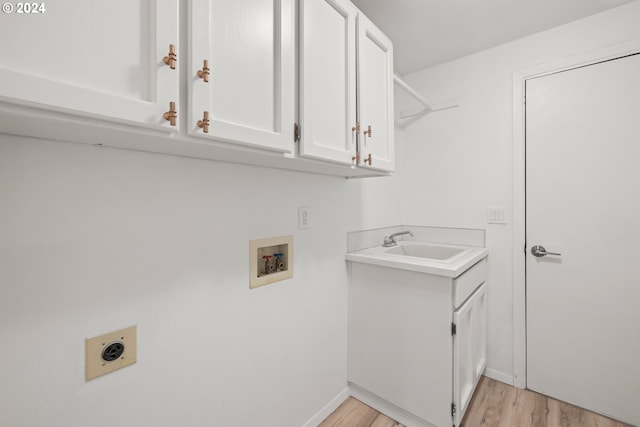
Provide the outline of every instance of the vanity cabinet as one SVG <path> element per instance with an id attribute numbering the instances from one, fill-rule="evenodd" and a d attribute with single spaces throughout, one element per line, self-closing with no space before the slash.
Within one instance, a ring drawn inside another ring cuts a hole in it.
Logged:
<path id="1" fill-rule="evenodd" d="M 459 426 L 470 399 L 486 364 L 486 257 L 455 278 L 359 262 L 349 262 L 349 310 L 348 379 L 353 396 L 407 425 L 426 427 L 442 427 Z"/>
<path id="2" fill-rule="evenodd" d="M 301 130 L 300 155 L 325 160 L 385 171 L 394 171 L 393 76 L 393 50 L 391 41 L 368 19 L 353 6 L 351 2 L 343 0 L 300 0 L 300 77 L 300 118 Z"/>
<path id="3" fill-rule="evenodd" d="M 190 98 L 188 133 L 209 139 L 259 147 L 291 154 L 294 149 L 295 98 L 295 25 L 294 0 L 282 0 L 275 2 L 267 2 L 260 0 L 229 1 L 225 0 L 191 1 L 190 20 L 190 68 L 188 81 Z"/>
<path id="4" fill-rule="evenodd" d="M 173 103 L 175 111 L 180 111 L 179 98 L 179 68 L 175 61 L 164 62 L 165 57 L 170 58 L 170 44 L 179 62 L 183 59 L 178 49 L 178 0 L 123 0 L 107 2 L 60 0 L 44 4 L 45 8 L 29 14 L 1 14 L 0 25 L 5 36 L 0 38 L 0 101 L 57 112 L 67 112 L 76 115 L 133 124 L 151 128 L 176 130 L 178 122 L 174 120 L 175 127 L 164 116 Z"/>

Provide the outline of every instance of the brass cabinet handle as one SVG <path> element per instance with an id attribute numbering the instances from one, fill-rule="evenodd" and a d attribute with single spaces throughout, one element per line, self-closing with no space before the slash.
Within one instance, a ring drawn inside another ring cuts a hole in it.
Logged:
<path id="1" fill-rule="evenodd" d="M 165 112 L 163 116 L 165 119 L 169 121 L 171 126 L 175 126 L 176 124 L 177 112 L 175 106 L 175 102 L 170 102 L 170 107 L 169 111 Z"/>
<path id="2" fill-rule="evenodd" d="M 366 163 L 368 163 L 370 167 L 372 164 L 372 156 L 370 152 L 368 156 L 368 157 L 365 158 L 363 162 Z"/>
<path id="3" fill-rule="evenodd" d="M 372 126 L 370 125 L 368 125 L 368 130 L 363 132 L 363 135 L 368 135 L 369 138 L 371 138 L 372 132 Z"/>
<path id="4" fill-rule="evenodd" d="M 197 77 L 202 78 L 204 82 L 208 82 L 209 80 L 210 70 L 208 64 L 208 60 L 204 60 L 203 63 L 203 68 L 197 72 Z"/>
<path id="5" fill-rule="evenodd" d="M 359 133 L 360 131 L 360 123 L 358 122 L 355 123 L 357 124 L 353 127 L 352 128 L 352 132 L 354 132 Z"/>
<path id="6" fill-rule="evenodd" d="M 360 163 L 360 158 L 361 156 L 359 151 L 358 150 L 354 156 L 352 156 L 352 162 L 355 162 L 355 165 L 359 165 Z"/>
<path id="7" fill-rule="evenodd" d="M 197 122 L 197 126 L 202 129 L 204 133 L 208 133 L 210 120 L 209 119 L 209 112 L 204 110 L 203 119 Z"/>
<path id="8" fill-rule="evenodd" d="M 176 69 L 177 55 L 175 51 L 175 45 L 171 44 L 169 46 L 169 51 L 168 55 L 163 58 L 164 63 L 168 65 L 172 69 Z"/>

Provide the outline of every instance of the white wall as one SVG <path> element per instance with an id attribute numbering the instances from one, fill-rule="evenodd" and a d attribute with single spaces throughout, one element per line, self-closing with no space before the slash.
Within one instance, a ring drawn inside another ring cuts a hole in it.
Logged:
<path id="1" fill-rule="evenodd" d="M 406 76 L 406 81 L 427 99 L 435 103 L 457 101 L 461 107 L 431 114 L 407 127 L 404 139 L 406 155 L 405 216 L 402 222 L 442 226 L 487 228 L 487 245 L 490 251 L 488 279 L 489 334 L 488 375 L 510 383 L 514 374 L 514 343 L 512 262 L 514 254 L 520 250 L 512 247 L 513 220 L 511 213 L 513 206 L 513 160 L 512 155 L 513 133 L 513 73 L 540 64 L 553 62 L 628 40 L 640 38 L 640 2 L 637 1 L 610 11 L 454 61 Z M 505 225 L 487 225 L 487 207 L 507 207 L 509 224 Z"/>
<path id="2" fill-rule="evenodd" d="M 344 259 L 347 231 L 401 224 L 486 228 L 490 255 L 489 288 L 489 370 L 494 376 L 508 380 L 513 374 L 512 267 L 512 220 L 507 226 L 485 224 L 487 206 L 512 207 L 512 72 L 520 69 L 640 36 L 640 1 L 597 16 L 408 76 L 407 80 L 429 100 L 458 100 L 460 108 L 431 114 L 397 134 L 399 172 L 392 178 L 352 180 L 89 146 L 0 136 L 0 340 L 15 351 L 4 352 L 0 366 L 0 425 L 129 426 L 157 425 L 300 426 L 346 386 L 346 277 Z M 138 324 L 139 363 L 89 382 L 84 381 L 84 338 Z M 295 278 L 255 290 L 248 290 L 248 240 L 293 233 L 296 253 Z M 297 206 L 311 208 L 312 228 L 297 231 Z"/>
<path id="3" fill-rule="evenodd" d="M 347 310 L 345 261 L 346 232 L 380 222 L 374 219 L 363 220 L 361 187 L 374 185 L 361 181 L 75 144 L 0 136 L 0 339 L 5 350 L 0 366 L 0 425 L 13 426 L 179 426 L 300 426 L 346 387 L 346 358 Z M 138 326 L 138 363 L 86 383 L 84 379 L 84 339 L 134 324 Z M 249 286 L 249 239 L 293 234 L 296 260 L 294 278 L 250 291 Z M 297 206 L 310 207 L 311 229 L 297 230 Z"/>
<path id="4" fill-rule="evenodd" d="M 349 181 L 354 191 L 353 195 L 356 199 L 359 213 L 357 227 L 348 231 L 353 231 L 386 227 L 404 224 L 405 213 L 405 186 L 407 172 L 405 162 L 405 139 L 403 129 L 396 127 L 395 134 L 395 158 L 396 170 L 392 176 L 363 179 L 357 179 Z M 415 225 L 425 225 L 421 223 Z"/>

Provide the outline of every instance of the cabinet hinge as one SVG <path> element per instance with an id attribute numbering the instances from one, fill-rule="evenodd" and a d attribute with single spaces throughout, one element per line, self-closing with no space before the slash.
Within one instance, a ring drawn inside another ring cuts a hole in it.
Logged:
<path id="1" fill-rule="evenodd" d="M 451 336 L 456 335 L 457 331 L 457 329 L 456 324 L 452 323 L 451 326 Z"/>
<path id="2" fill-rule="evenodd" d="M 294 123 L 294 142 L 298 142 L 300 139 L 300 129 L 298 124 L 296 123 Z"/>
<path id="3" fill-rule="evenodd" d="M 456 406 L 453 402 L 451 405 L 451 416 L 454 417 L 456 413 Z"/>

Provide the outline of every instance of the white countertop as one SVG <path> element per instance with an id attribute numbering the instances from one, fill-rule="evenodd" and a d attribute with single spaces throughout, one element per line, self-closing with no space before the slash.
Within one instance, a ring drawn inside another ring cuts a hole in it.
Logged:
<path id="1" fill-rule="evenodd" d="M 458 276 L 488 255 L 488 249 L 480 247 L 443 245 L 439 245 L 447 247 L 456 247 L 463 249 L 462 252 L 450 258 L 443 260 L 404 255 L 400 254 L 386 253 L 387 248 L 380 246 L 358 250 L 346 254 L 346 260 L 352 262 L 357 262 L 424 273 L 454 278 Z M 434 246 L 438 246 L 437 244 L 425 242 L 410 242 L 413 244 L 426 244 Z"/>

